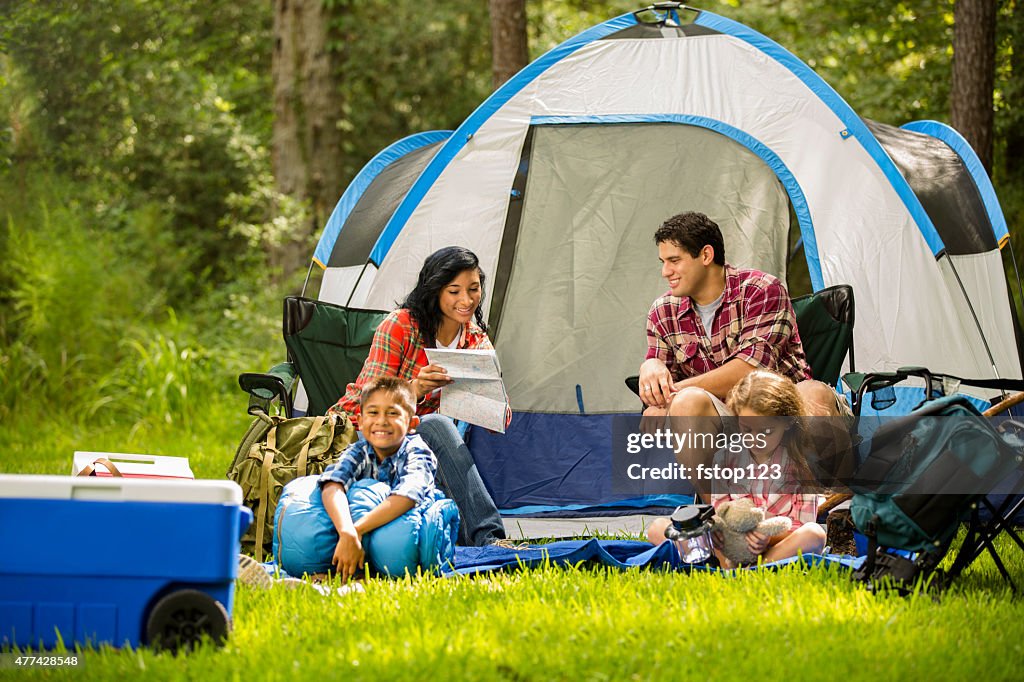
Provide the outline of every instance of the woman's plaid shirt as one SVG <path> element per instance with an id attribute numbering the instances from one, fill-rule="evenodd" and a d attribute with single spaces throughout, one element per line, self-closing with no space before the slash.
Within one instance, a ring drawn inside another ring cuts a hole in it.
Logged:
<path id="1" fill-rule="evenodd" d="M 346 392 L 328 412 L 347 414 L 357 427 L 362 387 L 373 379 L 381 376 L 388 375 L 411 381 L 428 362 L 423 339 L 415 322 L 407 309 L 402 308 L 392 312 L 382 321 L 376 330 L 368 356 L 355 382 L 348 384 Z M 465 325 L 459 345 L 459 349 L 493 349 L 492 344 L 484 331 L 471 320 Z M 440 401 L 439 393 L 435 391 L 424 398 L 417 408 L 417 415 L 423 415 L 436 412 Z"/>
<path id="2" fill-rule="evenodd" d="M 739 270 L 725 264 L 726 282 L 722 304 L 715 316 L 710 335 L 705 332 L 704 326 L 691 298 L 674 296 L 668 293 L 653 301 L 646 327 L 648 347 L 646 359 L 657 358 L 664 361 L 675 381 L 703 374 L 724 364 L 730 359 L 739 358 L 756 367 L 774 371 L 798 382 L 811 377 L 796 325 L 795 313 L 784 285 L 774 276 L 755 270 Z"/>

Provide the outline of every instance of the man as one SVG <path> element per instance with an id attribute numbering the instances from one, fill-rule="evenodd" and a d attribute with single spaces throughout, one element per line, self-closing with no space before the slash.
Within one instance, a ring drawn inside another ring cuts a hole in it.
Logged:
<path id="1" fill-rule="evenodd" d="M 664 417 L 731 417 L 723 401 L 728 392 L 742 377 L 756 369 L 771 370 L 794 381 L 810 414 L 818 416 L 837 416 L 849 410 L 831 387 L 812 379 L 797 329 L 795 314 L 787 291 L 780 279 L 758 270 L 733 268 L 725 260 L 723 239 L 719 226 L 702 213 L 686 212 L 667 219 L 654 235 L 669 291 L 653 302 L 647 321 L 648 352 L 639 372 L 640 396 L 645 405 L 645 425 L 663 423 Z M 709 452 L 677 453 L 684 463 L 695 464 L 705 460 Z"/>

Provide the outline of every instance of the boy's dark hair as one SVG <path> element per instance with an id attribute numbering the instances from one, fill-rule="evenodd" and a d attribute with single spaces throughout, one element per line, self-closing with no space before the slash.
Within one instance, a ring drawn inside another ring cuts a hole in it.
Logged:
<path id="1" fill-rule="evenodd" d="M 375 378 L 363 386 L 360 397 L 360 406 L 362 407 L 373 393 L 380 391 L 386 392 L 391 396 L 409 412 L 410 416 L 415 416 L 417 400 L 414 391 L 410 382 L 394 376 L 385 375 Z"/>
<path id="2" fill-rule="evenodd" d="M 723 238 L 719 226 L 704 214 L 697 212 L 684 212 L 671 217 L 664 222 L 655 233 L 654 240 L 656 244 L 671 242 L 683 249 L 692 257 L 698 257 L 703 247 L 708 244 L 713 248 L 714 254 L 713 262 L 720 266 L 724 265 L 725 259 Z"/>

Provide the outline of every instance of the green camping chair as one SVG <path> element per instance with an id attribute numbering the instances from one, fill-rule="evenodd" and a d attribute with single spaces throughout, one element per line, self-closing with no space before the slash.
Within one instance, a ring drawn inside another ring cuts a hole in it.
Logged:
<path id="1" fill-rule="evenodd" d="M 810 294 L 793 299 L 792 304 L 796 314 L 797 324 L 805 354 L 814 378 L 832 386 L 836 386 L 842 373 L 843 360 L 849 355 L 850 371 L 854 369 L 853 331 L 855 318 L 853 288 L 848 285 L 835 285 Z"/>
<path id="2" fill-rule="evenodd" d="M 301 297 L 292 296 L 284 298 L 283 334 L 288 353 L 288 361 L 275 366 L 265 373 L 246 373 L 239 376 L 239 385 L 250 395 L 249 413 L 269 413 L 276 400 L 283 415 L 291 416 L 293 411 L 293 393 L 300 377 L 308 399 L 307 415 L 323 415 L 344 393 L 348 384 L 356 379 L 368 354 L 376 328 L 387 315 L 387 311 L 356 309 Z"/>
<path id="3" fill-rule="evenodd" d="M 842 373 L 843 360 L 849 355 L 851 372 L 854 366 L 853 339 L 854 315 L 854 298 L 852 286 L 846 285 L 835 285 L 792 300 L 802 344 L 813 377 L 831 386 L 836 386 Z M 630 376 L 625 381 L 630 390 L 639 395 L 638 376 Z"/>

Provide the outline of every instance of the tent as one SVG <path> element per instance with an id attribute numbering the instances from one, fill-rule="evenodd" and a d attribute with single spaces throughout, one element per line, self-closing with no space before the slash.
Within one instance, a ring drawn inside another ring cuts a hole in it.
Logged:
<path id="1" fill-rule="evenodd" d="M 381 152 L 346 190 L 317 247 L 313 260 L 323 271 L 320 299 L 365 308 L 390 309 L 410 290 L 425 256 L 444 245 L 459 244 L 476 252 L 487 275 L 485 309 L 516 418 L 505 437 L 474 430 L 471 448 L 500 508 L 528 511 L 602 504 L 618 498 L 609 488 L 610 423 L 615 415 L 638 412 L 638 400 L 623 386 L 623 377 L 636 372 L 645 352 L 644 321 L 652 300 L 664 292 L 651 235 L 666 217 L 684 210 L 701 210 L 722 225 L 728 262 L 786 276 L 790 228 L 799 230 L 812 287 L 851 283 L 856 295 L 855 345 L 858 370 L 889 370 L 911 364 L 962 377 L 1020 379 L 1022 365 L 1000 251 L 1010 239 L 995 193 L 977 158 L 957 132 L 940 122 L 914 122 L 898 128 L 864 120 L 813 70 L 775 42 L 744 25 L 702 10 L 683 22 L 679 3 L 665 3 L 596 25 L 541 56 L 495 92 L 455 130 L 414 135 Z"/>

